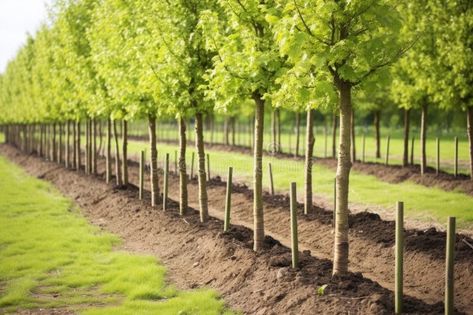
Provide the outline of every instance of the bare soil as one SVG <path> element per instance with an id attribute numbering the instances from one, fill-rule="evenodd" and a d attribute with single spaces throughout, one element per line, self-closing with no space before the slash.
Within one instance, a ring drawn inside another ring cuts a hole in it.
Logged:
<path id="1" fill-rule="evenodd" d="M 124 189 L 105 184 L 102 175 L 94 177 L 66 169 L 32 156 L 26 156 L 6 145 L 0 145 L 0 152 L 23 167 L 30 173 L 53 183 L 64 194 L 76 202 L 91 222 L 123 237 L 125 249 L 155 255 L 170 269 L 170 280 L 182 288 L 211 287 L 220 292 L 229 306 L 248 314 L 311 314 L 315 312 L 327 314 L 392 314 L 394 261 L 393 250 L 394 223 L 381 220 L 376 214 L 357 214 L 350 217 L 350 265 L 353 272 L 346 277 L 333 279 L 331 275 L 331 257 L 333 238 L 331 226 L 331 213 L 319 208 L 307 217 L 300 215 L 299 226 L 299 237 L 301 244 L 301 267 L 295 271 L 290 268 L 290 251 L 287 247 L 289 234 L 288 196 L 265 196 L 265 215 L 267 232 L 266 249 L 259 254 L 251 251 L 252 233 L 252 192 L 245 186 L 234 185 L 232 216 L 233 227 L 229 233 L 222 233 L 222 220 L 225 186 L 218 178 L 209 183 L 209 203 L 212 219 L 204 225 L 199 222 L 197 213 L 193 209 L 184 219 L 178 216 L 177 203 L 170 201 L 171 210 L 165 213 L 156 208 L 149 207 L 149 193 L 143 201 L 137 200 L 137 188 L 132 185 Z M 439 314 L 443 312 L 444 245 L 445 234 L 432 229 L 425 231 L 408 230 L 406 237 L 405 276 L 406 313 Z M 457 234 L 456 283 L 456 306 L 459 312 L 473 313 L 472 283 L 473 277 L 473 251 L 459 240 L 465 237 Z M 194 179 L 189 185 L 190 206 L 195 207 L 197 203 L 197 185 Z M 171 176 L 170 185 L 171 199 L 177 200 L 178 178 Z M 137 183 L 137 166 L 131 162 L 130 177 L 132 182 Z M 317 295 L 317 287 L 328 284 L 324 295 Z M 103 160 L 98 166 L 103 170 Z"/>

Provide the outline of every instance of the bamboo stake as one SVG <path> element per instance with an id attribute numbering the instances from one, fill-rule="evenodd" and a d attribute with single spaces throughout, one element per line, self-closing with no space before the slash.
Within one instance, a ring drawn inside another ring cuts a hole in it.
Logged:
<path id="1" fill-rule="evenodd" d="M 436 175 L 438 175 L 440 170 L 440 141 L 438 137 L 436 139 Z"/>
<path id="2" fill-rule="evenodd" d="M 231 204 L 232 184 L 232 176 L 233 168 L 229 166 L 228 171 L 227 187 L 226 194 L 225 213 L 224 228 L 224 232 L 227 232 L 230 226 L 230 222 Z"/>
<path id="3" fill-rule="evenodd" d="M 168 184 L 169 166 L 169 153 L 166 153 L 165 158 L 164 172 L 163 195 L 163 211 L 166 211 L 167 206 L 168 188 Z"/>
<path id="4" fill-rule="evenodd" d="M 396 220 L 395 235 L 396 233 L 395 239 L 396 243 L 395 244 L 395 314 L 401 314 L 403 311 L 403 264 L 404 242 L 404 203 L 399 201 L 397 204 Z"/>
<path id="5" fill-rule="evenodd" d="M 141 200 L 143 199 L 143 195 L 144 177 L 144 160 L 145 152 L 143 150 L 140 152 L 140 156 L 139 175 L 139 199 Z"/>
<path id="6" fill-rule="evenodd" d="M 272 167 L 271 163 L 268 163 L 269 167 L 269 173 L 270 185 L 269 189 L 270 187 L 270 192 L 273 197 L 274 195 L 274 185 L 273 178 Z"/>
<path id="7" fill-rule="evenodd" d="M 387 139 L 386 155 L 385 160 L 385 164 L 388 165 L 389 165 L 389 159 L 390 143 L 390 136 L 388 136 Z"/>
<path id="8" fill-rule="evenodd" d="M 458 137 L 455 137 L 454 142 L 455 142 L 454 157 L 454 176 L 457 177 L 458 175 Z"/>
<path id="9" fill-rule="evenodd" d="M 454 266 L 455 244 L 455 226 L 456 224 L 455 217 L 449 217 L 448 222 L 447 234 L 446 247 L 446 263 L 445 282 L 446 280 L 445 289 L 445 314 L 447 315 L 454 314 Z"/>
<path id="10" fill-rule="evenodd" d="M 296 187 L 296 183 L 292 181 L 290 188 L 290 197 L 291 229 L 291 236 L 292 264 L 292 268 L 298 268 L 299 262 L 298 251 L 298 247 L 297 214 L 297 204 Z"/>

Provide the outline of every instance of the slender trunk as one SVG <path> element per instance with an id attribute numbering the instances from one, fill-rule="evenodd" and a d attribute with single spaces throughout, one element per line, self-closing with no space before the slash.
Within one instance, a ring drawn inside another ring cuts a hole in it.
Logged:
<path id="1" fill-rule="evenodd" d="M 115 143 L 115 167 L 116 181 L 116 185 L 121 186 L 122 184 L 122 179 L 120 163 L 120 159 L 119 140 L 119 136 L 118 136 L 116 120 L 113 120 L 113 128 Z"/>
<path id="2" fill-rule="evenodd" d="M 159 194 L 159 187 L 157 158 L 156 139 L 156 117 L 149 115 L 148 118 L 149 140 L 150 142 L 150 173 L 151 195 L 151 204 L 154 208 L 158 204 Z"/>
<path id="3" fill-rule="evenodd" d="M 236 121 L 235 117 L 231 117 L 230 120 L 231 124 L 231 128 L 232 140 L 231 142 L 233 147 L 234 146 L 236 145 L 235 137 Z"/>
<path id="4" fill-rule="evenodd" d="M 355 112 L 353 108 L 352 107 L 350 119 L 351 133 L 351 159 L 352 163 L 356 162 L 356 144 L 355 125 Z"/>
<path id="5" fill-rule="evenodd" d="M 380 111 L 375 111 L 374 114 L 374 119 L 375 135 L 376 149 L 376 153 L 375 151 L 376 158 L 381 158 L 381 153 L 380 134 L 380 115 L 381 115 Z"/>
<path id="6" fill-rule="evenodd" d="M 102 124 L 102 120 L 99 120 L 98 123 L 98 133 L 99 143 L 97 151 L 99 156 L 102 155 L 103 155 L 103 139 Z"/>
<path id="7" fill-rule="evenodd" d="M 123 169 L 122 171 L 123 177 L 123 185 L 127 186 L 128 184 L 128 173 L 127 152 L 127 147 L 128 129 L 128 125 L 126 120 L 121 121 L 123 125 L 122 132 L 122 141 L 123 161 L 122 165 Z"/>
<path id="8" fill-rule="evenodd" d="M 473 106 L 471 106 L 467 108 L 467 130 L 469 142 L 469 146 L 470 166 L 470 179 L 472 179 L 473 181 Z"/>
<path id="9" fill-rule="evenodd" d="M 76 169 L 77 167 L 77 143 L 76 145 L 77 138 L 76 123 L 74 122 L 72 122 L 73 128 L 73 162 L 72 160 L 73 168 Z"/>
<path id="10" fill-rule="evenodd" d="M 59 123 L 59 133 L 58 154 L 58 163 L 60 164 L 62 163 L 63 151 L 63 124 L 61 123 Z"/>
<path id="11" fill-rule="evenodd" d="M 89 119 L 86 119 L 85 124 L 85 165 L 85 173 L 88 174 L 89 174 L 90 169 L 89 158 L 89 141 L 90 143 L 89 134 Z"/>
<path id="12" fill-rule="evenodd" d="M 300 134 L 300 121 L 301 116 L 299 112 L 296 112 L 296 124 L 295 129 L 296 137 L 296 141 L 295 156 L 298 157 L 299 155 Z"/>
<path id="13" fill-rule="evenodd" d="M 70 122 L 71 121 L 67 120 L 66 125 L 66 138 L 65 157 L 65 164 L 66 168 L 70 168 Z"/>
<path id="14" fill-rule="evenodd" d="M 409 142 L 410 122 L 410 115 L 411 109 L 404 109 L 404 133 L 403 154 L 403 166 L 405 167 L 408 165 L 409 161 Z"/>
<path id="15" fill-rule="evenodd" d="M 271 153 L 275 153 L 278 151 L 277 144 L 277 109 L 275 109 L 272 111 L 271 120 Z"/>
<path id="16" fill-rule="evenodd" d="M 336 158 L 336 143 L 337 125 L 337 116 L 334 112 L 333 116 L 332 129 L 332 158 Z"/>
<path id="17" fill-rule="evenodd" d="M 426 141 L 427 121 L 427 104 L 424 103 L 422 106 L 421 117 L 421 132 L 420 136 L 421 150 L 421 174 L 424 174 L 426 171 L 427 162 L 426 157 Z"/>
<path id="18" fill-rule="evenodd" d="M 202 113 L 198 112 L 195 116 L 196 120 L 195 119 L 196 146 L 198 158 L 198 172 L 199 194 L 200 218 L 201 222 L 206 222 L 208 219 L 208 200 L 206 186 L 206 181 L 205 158 L 204 144 L 203 133 L 203 124 Z"/>
<path id="19" fill-rule="evenodd" d="M 225 145 L 229 145 L 229 118 L 227 117 L 225 117 L 224 122 L 224 141 Z"/>
<path id="20" fill-rule="evenodd" d="M 107 117 L 107 134 L 106 153 L 106 181 L 108 184 L 111 180 L 112 173 L 111 160 L 111 140 L 112 136 L 111 127 L 111 119 Z"/>
<path id="21" fill-rule="evenodd" d="M 306 137 L 305 168 L 305 196 L 304 213 L 309 214 L 312 209 L 313 200 L 312 187 L 312 164 L 314 144 L 315 142 L 313 129 L 313 125 L 315 113 L 314 110 L 309 109 L 307 112 Z"/>
<path id="22" fill-rule="evenodd" d="M 350 157 L 351 138 L 350 133 L 352 107 L 351 98 L 351 87 L 349 83 L 340 80 L 339 84 L 340 102 L 340 127 L 339 136 L 340 138 L 336 179 L 336 214 L 335 233 L 334 256 L 333 275 L 347 274 L 348 270 L 348 259 L 349 251 L 348 232 L 349 228 L 348 223 L 348 206 L 349 184 L 349 177 L 352 164 Z"/>
<path id="23" fill-rule="evenodd" d="M 92 172 L 93 174 L 97 174 L 97 123 L 95 118 L 93 118 L 92 123 L 92 134 L 93 132 L 92 139 Z"/>
<path id="24" fill-rule="evenodd" d="M 282 152 L 281 139 L 281 130 L 280 113 L 280 109 L 278 108 L 276 108 L 277 114 L 276 112 L 277 124 L 277 151 L 278 153 Z"/>
<path id="25" fill-rule="evenodd" d="M 79 171 L 81 168 L 81 164 L 82 160 L 81 155 L 81 124 L 80 119 L 77 123 L 77 170 Z"/>
<path id="26" fill-rule="evenodd" d="M 40 126 L 40 135 L 39 152 L 39 156 L 42 157 L 43 157 L 44 149 L 43 145 L 44 141 L 44 126 L 42 123 Z M 10 136 L 8 131 L 8 135 L 7 139 L 9 143 L 10 140 Z M 8 129 L 6 130 L 9 130 L 9 126 Z"/>
<path id="27" fill-rule="evenodd" d="M 57 151 L 56 134 L 56 123 L 53 123 L 53 128 L 52 145 L 52 149 L 51 153 L 52 161 L 55 162 L 57 161 L 57 157 L 56 153 Z"/>
<path id="28" fill-rule="evenodd" d="M 261 250 L 263 246 L 265 232 L 264 231 L 264 217 L 262 195 L 263 191 L 262 184 L 262 169 L 263 147 L 264 117 L 264 101 L 261 94 L 257 91 L 253 93 L 253 98 L 255 102 L 255 124 L 254 137 L 255 141 L 254 146 L 254 212 L 253 210 L 254 218 L 254 250 L 257 251 Z"/>
<path id="29" fill-rule="evenodd" d="M 179 130 L 179 165 L 180 187 L 180 215 L 185 215 L 187 211 L 188 203 L 187 179 L 186 166 L 186 124 L 184 118 L 178 118 Z"/>

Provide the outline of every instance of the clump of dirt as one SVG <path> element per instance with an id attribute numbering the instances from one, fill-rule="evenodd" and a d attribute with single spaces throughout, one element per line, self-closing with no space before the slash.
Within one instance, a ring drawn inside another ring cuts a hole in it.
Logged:
<path id="1" fill-rule="evenodd" d="M 197 211 L 190 209 L 189 214 L 184 217 L 178 215 L 177 203 L 169 202 L 169 212 L 163 212 L 160 207 L 154 208 L 149 206 L 149 193 L 145 193 L 145 201 L 138 200 L 136 189 L 118 189 L 104 183 L 100 177 L 87 176 L 82 173 L 59 168 L 54 164 L 32 157 L 27 157 L 8 146 L 0 146 L 0 152 L 24 167 L 31 174 L 40 176 L 56 185 L 61 192 L 76 202 L 92 223 L 123 237 L 124 249 L 156 255 L 170 268 L 170 279 L 180 287 L 189 288 L 208 286 L 218 290 L 230 306 L 247 314 L 313 314 L 315 310 L 320 313 L 392 314 L 392 292 L 382 287 L 377 283 L 366 278 L 360 273 L 351 273 L 346 276 L 332 278 L 331 273 L 332 265 L 329 260 L 314 257 L 310 251 L 302 251 L 300 268 L 294 269 L 289 267 L 290 250 L 272 237 L 266 237 L 263 251 L 256 253 L 251 250 L 252 231 L 246 227 L 234 224 L 229 232 L 222 233 L 223 222 L 212 217 L 207 223 L 200 223 Z M 444 309 L 440 303 L 432 305 L 411 297 L 406 297 L 406 313 L 440 314 Z"/>

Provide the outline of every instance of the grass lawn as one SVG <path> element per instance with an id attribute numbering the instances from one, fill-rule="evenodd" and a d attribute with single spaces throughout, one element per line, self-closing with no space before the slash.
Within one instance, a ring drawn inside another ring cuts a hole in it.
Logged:
<path id="1" fill-rule="evenodd" d="M 350 179 L 350 201 L 359 204 L 382 207 L 394 211 L 396 201 L 405 201 L 406 217 L 427 221 L 434 220 L 441 224 L 447 223 L 447 216 L 456 216 L 460 228 L 473 228 L 473 197 L 457 192 L 449 192 L 434 188 L 430 188 L 410 182 L 405 182 L 398 184 L 391 184 L 380 180 L 373 176 L 366 175 L 352 171 Z M 287 159 L 282 159 L 266 156 L 263 162 L 264 170 L 263 174 L 265 187 L 269 187 L 268 162 L 272 164 L 275 189 L 284 193 L 288 192 L 290 182 L 295 181 L 298 186 L 299 197 L 302 197 L 304 178 L 304 162 Z M 214 150 L 206 150 L 210 155 L 210 169 L 212 177 L 218 174 L 225 179 L 229 165 L 234 168 L 233 174 L 236 180 L 243 181 L 251 186 L 252 181 L 253 161 L 252 156 L 233 152 L 226 152 Z M 333 182 L 336 171 L 320 165 L 315 162 L 313 173 L 314 193 L 333 199 Z M 158 159 L 162 165 L 165 153 L 170 153 L 170 169 L 174 170 L 174 156 L 177 149 L 177 145 L 170 145 L 159 143 L 158 148 Z M 146 142 L 131 141 L 129 150 L 132 157 L 137 158 L 139 150 L 149 150 Z M 187 154 L 187 165 L 190 172 L 191 155 L 195 147 L 189 147 Z"/>
<path id="2" fill-rule="evenodd" d="M 89 225 L 69 200 L 62 196 L 50 184 L 27 175 L 24 171 L 0 156 L 0 313 L 13 313 L 25 309 L 52 308 L 65 308 L 87 314 L 217 314 L 230 313 L 225 308 L 223 302 L 214 291 L 208 290 L 179 291 L 166 283 L 166 269 L 152 257 L 133 255 L 127 252 L 114 250 L 120 243 L 119 237 L 101 232 L 97 227 Z"/>

